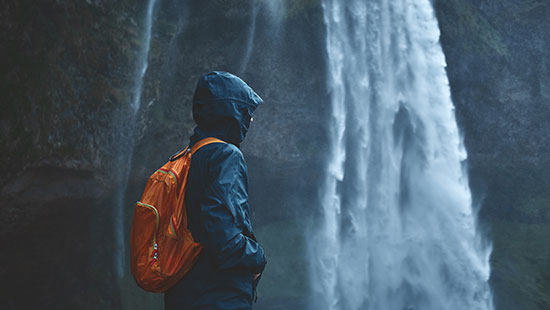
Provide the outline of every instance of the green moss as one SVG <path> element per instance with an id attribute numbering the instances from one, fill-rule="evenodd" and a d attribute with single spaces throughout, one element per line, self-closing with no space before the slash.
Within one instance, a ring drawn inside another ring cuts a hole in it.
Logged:
<path id="1" fill-rule="evenodd" d="M 548 12 L 550 9 L 550 3 L 545 0 L 524 0 L 510 3 L 502 13 L 500 14 L 502 23 L 510 22 L 510 18 L 521 23 L 527 23 L 532 16 L 538 12 Z"/>
<path id="2" fill-rule="evenodd" d="M 438 17 L 442 30 L 460 42 L 460 48 L 468 53 L 486 53 L 488 54 L 495 53 L 500 56 L 506 56 L 509 52 L 500 34 L 483 15 L 464 0 L 444 0 L 436 3 L 439 12 Z"/>

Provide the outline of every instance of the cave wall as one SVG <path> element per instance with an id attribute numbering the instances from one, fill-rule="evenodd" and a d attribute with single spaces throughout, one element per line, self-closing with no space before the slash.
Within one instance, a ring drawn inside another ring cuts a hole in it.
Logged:
<path id="1" fill-rule="evenodd" d="M 446 56 L 449 79 L 458 120 L 463 132 L 468 154 L 470 181 L 476 203 L 480 207 L 481 223 L 493 244 L 491 284 L 494 290 L 496 309 L 550 309 L 550 243 L 544 242 L 550 235 L 550 125 L 550 80 L 549 76 L 550 44 L 550 3 L 546 1 L 436 0 L 435 5 L 441 30 L 441 42 Z"/>
<path id="2" fill-rule="evenodd" d="M 317 190 L 326 153 L 328 98 L 325 82 L 325 49 L 322 10 L 319 0 L 282 1 L 278 2 L 262 0 L 158 1 L 155 11 L 148 70 L 145 76 L 140 110 L 131 125 L 127 114 L 134 91 L 136 66 L 143 44 L 145 1 L 64 1 L 0 0 L 0 76 L 1 112 L 0 200 L 4 214 L 0 219 L 0 239 L 4 247 L 0 261 L 0 275 L 3 279 L 0 300 L 6 309 L 37 308 L 85 309 L 158 308 L 163 304 L 159 297 L 141 293 L 127 273 L 123 279 L 117 279 L 112 269 L 114 196 L 123 189 L 119 175 L 120 153 L 132 152 L 131 171 L 124 204 L 125 229 L 128 233 L 133 204 L 139 197 L 147 176 L 175 151 L 185 146 L 192 131 L 191 98 L 198 77 L 211 70 L 228 70 L 241 76 L 264 98 L 265 102 L 257 111 L 254 124 L 242 147 L 249 166 L 251 203 L 256 230 L 268 253 L 269 267 L 260 287 L 260 309 L 271 309 L 276 305 L 303 309 L 307 286 L 307 263 L 304 258 L 303 222 L 316 215 L 319 195 Z M 471 185 L 481 216 L 480 224 L 494 244 L 492 281 L 498 310 L 550 308 L 550 243 L 550 219 L 549 166 L 550 112 L 549 49 L 550 4 L 543 0 L 516 1 L 510 0 L 435 0 L 456 114 L 466 142 Z M 291 241 L 285 249 L 277 235 Z"/>
<path id="3" fill-rule="evenodd" d="M 265 104 L 257 110 L 253 126 L 242 148 L 250 170 L 250 198 L 258 237 L 266 236 L 266 249 L 274 272 L 265 278 L 264 308 L 287 298 L 288 291 L 305 291 L 305 269 L 298 266 L 303 263 L 303 243 L 296 241 L 291 253 L 279 253 L 278 238 L 269 238 L 272 231 L 294 231 L 298 240 L 304 229 L 297 224 L 298 215 L 315 213 L 317 194 L 316 182 L 322 173 L 323 145 L 328 96 L 324 86 L 324 37 L 320 2 L 311 0 L 282 2 L 277 7 L 266 1 L 158 1 L 155 9 L 148 69 L 145 76 L 140 109 L 135 117 L 130 117 L 130 105 L 135 93 L 137 63 L 142 52 L 146 1 L 2 1 L 0 42 L 2 110 L 1 118 L 0 199 L 5 216 L 1 217 L 0 237 L 7 255 L 0 257 L 0 274 L 3 279 L 0 301 L 7 309 L 36 308 L 85 309 L 149 309 L 162 307 L 161 298 L 138 289 L 127 270 L 121 279 L 115 275 L 113 255 L 115 251 L 113 211 L 122 190 L 124 229 L 127 238 L 134 201 L 138 200 L 147 177 L 173 153 L 185 146 L 194 126 L 191 116 L 191 100 L 196 81 L 210 70 L 226 70 L 240 75 L 264 98 Z M 132 161 L 126 192 L 123 178 L 125 161 Z M 281 291 L 281 282 L 294 270 L 295 282 Z M 293 267 L 290 271 L 283 268 L 290 262 Z"/>
<path id="4" fill-rule="evenodd" d="M 2 283 L 0 301 L 3 309 L 27 309 L 44 308 L 81 309 L 115 308 L 119 302 L 110 259 L 112 233 L 108 200 L 113 185 L 109 173 L 113 165 L 110 159 L 116 155 L 117 126 L 124 117 L 125 107 L 131 96 L 132 71 L 139 48 L 140 25 L 136 17 L 143 8 L 132 1 L 0 1 L 0 80 L 1 105 L 0 164 L 0 198 L 3 214 L 0 218 L 0 238 L 3 248 L 0 260 Z"/>

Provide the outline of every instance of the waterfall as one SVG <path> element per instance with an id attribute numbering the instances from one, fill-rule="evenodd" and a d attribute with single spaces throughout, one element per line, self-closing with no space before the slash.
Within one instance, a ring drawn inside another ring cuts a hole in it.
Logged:
<path id="1" fill-rule="evenodd" d="M 433 310 L 493 310 L 492 298 L 488 282 L 490 272 L 489 259 L 491 248 L 479 233 L 465 169 L 467 155 L 456 123 L 445 66 L 445 60 L 439 41 L 439 29 L 430 0 L 322 0 L 326 27 L 327 77 L 331 103 L 331 118 L 329 122 L 330 150 L 322 199 L 322 220 L 312 232 L 311 257 L 312 309 Z"/>
<path id="2" fill-rule="evenodd" d="M 140 107 L 141 103 L 141 96 L 143 83 L 143 79 L 147 70 L 148 66 L 148 62 L 152 29 L 153 15 L 154 7 L 157 0 L 149 0 L 146 13 L 145 24 L 145 28 L 144 35 L 142 40 L 143 44 L 143 48 L 138 59 L 138 70 L 135 76 L 135 88 L 134 95 L 132 103 L 133 113 L 134 119 Z"/>
<path id="3" fill-rule="evenodd" d="M 250 24 L 247 37 L 246 46 L 238 72 L 239 75 L 244 75 L 247 69 L 253 53 L 255 45 L 255 37 L 257 33 L 261 34 L 258 36 L 269 36 L 271 43 L 276 42 L 279 38 L 281 29 L 281 21 L 284 14 L 284 6 L 282 0 L 269 0 L 271 1 L 259 2 L 255 1 L 251 4 L 252 6 L 250 14 Z M 269 49 L 273 47 L 267 48 L 263 45 L 262 55 L 265 55 L 266 51 L 265 49 Z M 257 25 L 262 23 L 267 24 L 262 27 Z M 273 53 L 273 49 L 269 51 Z"/>
<path id="4" fill-rule="evenodd" d="M 125 269 L 126 241 L 125 234 L 126 227 L 125 222 L 125 215 L 124 211 L 127 207 L 126 202 L 126 194 L 132 161 L 135 138 L 134 132 L 137 115 L 140 108 L 143 79 L 147 70 L 153 19 L 153 13 L 156 0 L 149 0 L 147 7 L 145 19 L 145 29 L 142 40 L 142 49 L 139 54 L 138 58 L 137 71 L 135 76 L 133 96 L 128 117 L 121 140 L 119 144 L 120 150 L 119 166 L 121 170 L 119 182 L 120 186 L 117 190 L 113 217 L 114 229 L 114 258 L 115 274 L 119 280 L 123 277 Z"/>
<path id="5" fill-rule="evenodd" d="M 239 74 L 244 74 L 249 63 L 253 48 L 254 42 L 254 38 L 256 31 L 256 23 L 258 11 L 258 6 L 254 5 L 252 9 L 251 16 L 251 23 L 248 38 L 245 52 L 242 63 L 239 70 Z"/>

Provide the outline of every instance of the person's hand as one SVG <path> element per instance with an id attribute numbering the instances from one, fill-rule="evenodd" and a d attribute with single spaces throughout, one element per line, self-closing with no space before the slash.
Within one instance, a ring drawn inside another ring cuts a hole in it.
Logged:
<path id="1" fill-rule="evenodd" d="M 260 277 L 261 273 L 256 273 L 258 274 L 254 274 L 253 280 L 255 281 Z"/>

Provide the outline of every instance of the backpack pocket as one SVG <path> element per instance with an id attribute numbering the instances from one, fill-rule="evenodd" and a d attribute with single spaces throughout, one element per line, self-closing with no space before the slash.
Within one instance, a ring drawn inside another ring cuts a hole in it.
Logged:
<path id="1" fill-rule="evenodd" d="M 140 286 L 147 286 L 151 278 L 156 278 L 153 273 L 160 273 L 159 267 L 157 263 L 158 257 L 158 246 L 157 239 L 160 222 L 159 212 L 155 206 L 141 202 L 137 202 L 135 206 L 133 223 L 131 233 L 131 248 L 132 272 Z M 139 229 L 134 228 L 139 226 Z"/>

